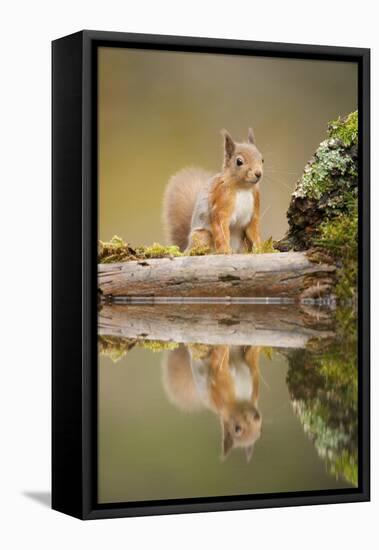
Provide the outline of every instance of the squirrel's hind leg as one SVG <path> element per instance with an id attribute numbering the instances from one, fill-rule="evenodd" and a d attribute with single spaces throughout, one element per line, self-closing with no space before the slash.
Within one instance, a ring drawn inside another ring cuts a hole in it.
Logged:
<path id="1" fill-rule="evenodd" d="M 191 232 L 189 239 L 189 243 L 185 253 L 196 255 L 196 251 L 202 254 L 211 252 L 213 247 L 213 240 L 210 231 L 203 229 L 199 229 Z"/>

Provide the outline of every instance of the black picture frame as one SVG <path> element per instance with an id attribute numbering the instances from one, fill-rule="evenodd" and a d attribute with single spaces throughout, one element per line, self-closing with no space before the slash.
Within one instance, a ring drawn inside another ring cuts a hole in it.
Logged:
<path id="1" fill-rule="evenodd" d="M 52 205 L 53 219 L 52 280 L 52 508 L 81 519 L 111 518 L 116 517 L 323 504 L 366 501 L 370 499 L 370 202 L 370 49 L 275 43 L 93 31 L 85 30 L 52 42 L 52 170 L 53 190 Z M 359 350 L 359 488 L 336 491 L 314 491 L 310 492 L 146 502 L 117 505 L 98 505 L 96 497 L 96 463 L 97 314 L 97 49 L 100 45 L 135 48 L 326 60 L 351 61 L 358 63 L 359 87 L 359 281 Z"/>

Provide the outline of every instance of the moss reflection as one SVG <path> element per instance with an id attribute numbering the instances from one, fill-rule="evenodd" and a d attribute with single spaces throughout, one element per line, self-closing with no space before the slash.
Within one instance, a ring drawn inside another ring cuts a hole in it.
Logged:
<path id="1" fill-rule="evenodd" d="M 355 314 L 349 310 L 341 310 L 336 313 L 337 325 L 336 338 L 328 344 L 310 346 L 306 349 L 291 351 L 288 355 L 289 370 L 287 376 L 287 381 L 294 410 L 298 416 L 305 430 L 311 438 L 320 457 L 324 459 L 329 472 L 337 478 L 342 477 L 357 487 L 358 482 L 358 384 L 356 318 Z"/>

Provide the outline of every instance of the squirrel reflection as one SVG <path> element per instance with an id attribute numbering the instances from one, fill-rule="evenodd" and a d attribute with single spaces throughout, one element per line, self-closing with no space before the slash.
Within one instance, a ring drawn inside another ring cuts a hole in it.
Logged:
<path id="1" fill-rule="evenodd" d="M 222 434 L 222 457 L 224 458 L 235 448 L 244 448 L 246 460 L 250 461 L 253 451 L 255 442 L 259 439 L 261 432 L 262 417 L 258 408 L 259 386 L 259 362 L 260 348 L 249 346 L 233 346 L 223 345 L 211 346 L 198 344 L 182 345 L 170 352 L 164 365 L 164 384 L 167 395 L 171 402 L 180 408 L 187 411 L 193 411 L 205 408 L 210 409 L 220 418 Z"/>

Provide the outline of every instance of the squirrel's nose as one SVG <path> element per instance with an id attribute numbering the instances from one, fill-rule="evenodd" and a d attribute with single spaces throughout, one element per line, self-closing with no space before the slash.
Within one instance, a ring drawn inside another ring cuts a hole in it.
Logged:
<path id="1" fill-rule="evenodd" d="M 262 171 L 258 169 L 259 170 L 255 170 L 255 173 L 254 171 L 256 177 L 259 178 L 262 176 Z"/>

